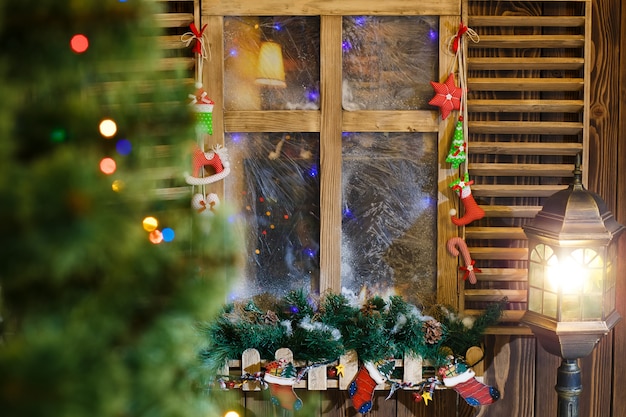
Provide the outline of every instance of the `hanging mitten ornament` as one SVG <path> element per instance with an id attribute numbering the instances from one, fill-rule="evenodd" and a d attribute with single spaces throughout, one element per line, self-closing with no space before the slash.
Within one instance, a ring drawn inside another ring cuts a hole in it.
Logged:
<path id="1" fill-rule="evenodd" d="M 464 214 L 460 218 L 456 216 L 456 210 L 454 209 L 450 210 L 451 220 L 456 226 L 464 226 L 476 220 L 483 218 L 485 214 L 484 210 L 478 206 L 472 195 L 470 186 L 474 182 L 469 180 L 469 175 L 465 173 L 464 177 L 456 180 L 449 185 L 459 196 L 464 208 Z"/>
<path id="2" fill-rule="evenodd" d="M 264 376 L 264 380 L 268 385 L 271 397 L 270 398 L 272 403 L 285 409 L 298 411 L 302 408 L 303 404 L 302 400 L 295 394 L 293 387 L 296 381 L 297 371 L 292 362 L 286 361 L 281 359 L 267 364 Z"/>
<path id="3" fill-rule="evenodd" d="M 226 177 L 230 172 L 230 166 L 227 149 L 219 146 L 215 147 L 213 151 L 209 152 L 204 152 L 199 146 L 195 146 L 192 152 L 192 175 L 185 175 L 186 182 L 190 185 L 206 185 L 220 180 Z M 204 176 L 206 167 L 210 168 L 208 175 Z"/>
<path id="4" fill-rule="evenodd" d="M 197 213 L 201 215 L 210 216 L 214 214 L 215 210 L 219 205 L 220 201 L 218 195 L 214 193 L 210 193 L 205 195 L 201 193 L 196 193 L 192 198 L 192 207 Z"/>
<path id="5" fill-rule="evenodd" d="M 196 85 L 197 89 L 195 94 L 190 94 L 191 104 L 193 110 L 196 115 L 196 119 L 197 127 L 207 134 L 212 135 L 213 133 L 213 121 L 212 114 L 215 103 L 209 98 L 207 94 L 202 88 L 202 84 L 198 83 Z"/>
<path id="6" fill-rule="evenodd" d="M 383 360 L 375 363 L 371 362 L 364 362 L 360 367 L 354 379 L 350 384 L 348 389 L 349 395 L 352 400 L 353 405 L 358 412 L 364 414 L 370 411 L 372 407 L 373 396 L 376 385 L 384 383 L 391 375 L 395 366 L 395 360 Z"/>
<path id="7" fill-rule="evenodd" d="M 440 83 L 432 81 L 430 82 L 436 93 L 434 97 L 429 102 L 429 104 L 440 107 L 442 120 L 446 119 L 452 110 L 460 110 L 461 102 L 462 89 L 455 85 L 455 80 L 454 73 L 450 73 L 450 74 L 444 83 Z"/>
<path id="8" fill-rule="evenodd" d="M 464 136 L 463 122 L 463 118 L 459 116 L 455 129 L 450 149 L 447 157 L 446 158 L 446 162 L 451 163 L 454 168 L 458 168 L 462 163 L 466 161 L 466 153 L 467 145 Z"/>
<path id="9" fill-rule="evenodd" d="M 491 404 L 500 398 L 500 393 L 497 388 L 485 384 L 478 381 L 475 377 L 475 372 L 462 361 L 457 359 L 450 358 L 449 364 L 439 369 L 439 373 L 443 380 L 444 386 L 452 388 L 462 396 L 469 405 L 475 406 Z"/>

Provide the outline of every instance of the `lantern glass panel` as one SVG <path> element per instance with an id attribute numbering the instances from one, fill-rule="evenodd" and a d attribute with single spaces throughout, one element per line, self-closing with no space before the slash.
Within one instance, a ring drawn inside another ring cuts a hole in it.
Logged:
<path id="1" fill-rule="evenodd" d="M 603 305 L 602 294 L 593 294 L 589 295 L 585 294 L 582 299 L 583 313 L 582 319 L 587 321 L 592 320 L 602 320 L 602 309 Z"/>
<path id="2" fill-rule="evenodd" d="M 543 307 L 543 315 L 547 316 L 556 320 L 557 316 L 557 298 L 558 298 L 556 293 L 546 291 L 544 292 Z"/>
<path id="3" fill-rule="evenodd" d="M 580 296 L 576 295 L 563 295 L 561 302 L 561 321 L 579 321 L 582 315 L 581 312 L 581 307 Z"/>
<path id="4" fill-rule="evenodd" d="M 543 309 L 542 305 L 543 297 L 543 291 L 539 289 L 530 287 L 529 291 L 528 308 L 531 311 L 541 314 L 543 314 Z"/>

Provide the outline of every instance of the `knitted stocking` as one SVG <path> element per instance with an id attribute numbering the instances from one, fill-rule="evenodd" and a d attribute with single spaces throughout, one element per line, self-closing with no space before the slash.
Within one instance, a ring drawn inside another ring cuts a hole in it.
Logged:
<path id="1" fill-rule="evenodd" d="M 472 195 L 470 186 L 474 181 L 468 181 L 468 176 L 466 173 L 464 179 L 459 179 L 451 184 L 452 189 L 459 195 L 464 207 L 464 214 L 460 218 L 456 216 L 456 210 L 451 210 L 451 221 L 457 226 L 464 226 L 476 220 L 483 218 L 485 214 L 484 210 L 478 206 Z"/>
<path id="2" fill-rule="evenodd" d="M 293 387 L 295 380 L 292 378 L 286 378 L 278 377 L 266 374 L 264 378 L 269 387 L 271 397 L 270 398 L 272 403 L 285 409 L 298 411 L 302 408 L 303 403 L 299 397 L 295 393 Z"/>
<path id="3" fill-rule="evenodd" d="M 270 368 L 264 375 L 264 380 L 268 385 L 271 397 L 270 398 L 272 403 L 285 409 L 298 411 L 302 408 L 303 404 L 301 400 L 295 393 L 293 389 L 296 379 L 296 372 L 292 363 L 283 364 L 282 361 L 277 368 Z M 277 364 L 280 362 L 274 362 L 271 364 Z M 277 369 L 274 371 L 271 369 Z"/>
<path id="4" fill-rule="evenodd" d="M 440 369 L 440 373 L 443 377 L 444 386 L 452 388 L 462 396 L 469 405 L 475 406 L 491 404 L 500 398 L 500 393 L 495 387 L 487 385 L 478 381 L 475 377 L 474 371 L 466 366 L 463 362 L 455 362 L 444 368 Z"/>
<path id="5" fill-rule="evenodd" d="M 390 366 L 392 371 L 395 365 L 394 361 L 386 361 L 383 365 L 377 368 L 375 364 L 371 362 L 367 362 L 360 366 L 359 370 L 353 380 L 350 384 L 348 389 L 353 405 L 358 412 L 364 414 L 370 411 L 372 407 L 373 396 L 376 385 L 384 383 L 387 379 L 387 375 L 391 373 L 388 369 Z"/>

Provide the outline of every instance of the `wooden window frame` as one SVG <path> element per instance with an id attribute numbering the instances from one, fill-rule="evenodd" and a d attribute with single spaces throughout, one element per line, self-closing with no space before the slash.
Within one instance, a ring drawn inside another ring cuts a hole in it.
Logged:
<path id="1" fill-rule="evenodd" d="M 223 145 L 225 132 L 284 132 L 288 131 L 315 132 L 320 133 L 320 291 L 341 291 L 342 167 L 342 132 L 419 132 L 438 133 L 437 264 L 437 302 L 458 308 L 461 288 L 457 278 L 457 259 L 446 253 L 446 242 L 453 236 L 458 235 L 458 229 L 449 221 L 449 210 L 454 207 L 454 195 L 447 186 L 459 173 L 444 161 L 448 150 L 448 140 L 453 134 L 455 121 L 450 118 L 442 121 L 438 110 L 420 110 L 346 111 L 342 109 L 342 17 L 347 16 L 439 16 L 439 80 L 445 79 L 454 58 L 447 50 L 447 40 L 456 34 L 460 22 L 461 0 L 423 0 L 417 3 L 400 0 L 379 1 L 374 0 L 313 1 L 305 0 L 209 0 L 201 3 L 201 25 L 207 25 L 205 35 L 210 53 L 204 67 L 203 84 L 215 102 L 213 135 L 205 138 L 206 146 Z M 224 101 L 224 20 L 225 16 L 320 16 L 320 83 L 321 105 L 319 111 L 225 111 L 222 105 Z M 223 195 L 223 185 L 213 184 L 210 191 Z"/>

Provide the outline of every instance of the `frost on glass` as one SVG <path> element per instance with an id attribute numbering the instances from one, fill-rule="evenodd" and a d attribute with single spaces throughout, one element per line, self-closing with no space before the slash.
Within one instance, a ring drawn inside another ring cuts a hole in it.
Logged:
<path id="1" fill-rule="evenodd" d="M 299 16 L 247 17 L 224 17 L 224 62 L 225 70 L 224 89 L 225 101 L 224 106 L 226 110 L 318 110 L 320 99 L 320 72 L 319 68 L 320 56 L 320 21 L 318 16 Z M 278 45 L 282 55 L 282 60 L 275 55 L 265 62 L 267 71 L 274 73 L 279 72 L 281 62 L 284 73 L 284 84 L 274 83 L 274 85 L 260 84 L 262 64 L 259 59 L 261 49 L 265 42 L 272 42 Z"/>
<path id="2" fill-rule="evenodd" d="M 430 16 L 355 16 L 343 18 L 343 109 L 348 110 L 414 110 L 431 109 L 427 102 L 432 98 L 433 89 L 428 82 L 438 79 L 438 17 Z"/>
<path id="3" fill-rule="evenodd" d="M 343 134 L 343 185 L 342 260 L 341 270 L 342 286 L 351 292 L 358 293 L 365 290 L 378 294 L 400 294 L 408 299 L 417 301 L 426 299 L 434 294 L 436 286 L 436 203 L 437 197 L 436 164 L 437 146 L 435 134 L 404 133 L 392 134 L 363 133 L 359 134 Z"/>
<path id="4" fill-rule="evenodd" d="M 242 217 L 246 244 L 246 263 L 244 276 L 234 289 L 232 298 L 241 298 L 266 293 L 283 296 L 290 290 L 308 289 L 319 280 L 319 133 L 262 133 L 250 134 L 237 133 L 227 135 L 226 140 L 232 172 L 225 180 L 228 204 L 239 204 L 238 211 Z"/>

